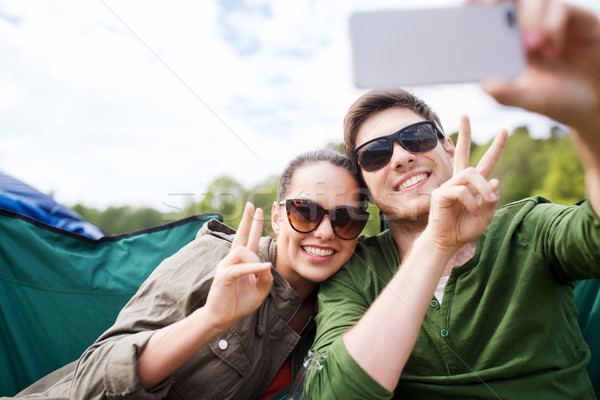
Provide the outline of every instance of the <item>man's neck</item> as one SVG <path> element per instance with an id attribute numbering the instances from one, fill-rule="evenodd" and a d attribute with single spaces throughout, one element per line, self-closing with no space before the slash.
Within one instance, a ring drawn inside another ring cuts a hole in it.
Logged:
<path id="1" fill-rule="evenodd" d="M 396 245 L 400 259 L 403 260 L 411 249 L 415 240 L 423 231 L 427 225 L 427 219 L 423 220 L 413 220 L 407 221 L 403 220 L 393 221 L 389 220 L 388 224 L 389 228 Z"/>
<path id="2" fill-rule="evenodd" d="M 474 256 L 476 248 L 476 242 L 470 242 L 465 245 L 456 252 L 452 258 L 448 263 L 442 273 L 442 276 L 449 276 L 453 268 L 464 264 Z"/>
<path id="3" fill-rule="evenodd" d="M 408 254 L 416 238 L 420 235 L 427 225 L 427 222 L 411 221 L 399 221 L 396 223 L 389 223 L 389 227 L 393 238 L 395 242 L 399 257 L 402 262 Z M 448 276 L 454 267 L 462 265 L 472 258 L 475 255 L 476 245 L 474 241 L 465 245 L 457 251 L 447 264 L 441 276 Z"/>

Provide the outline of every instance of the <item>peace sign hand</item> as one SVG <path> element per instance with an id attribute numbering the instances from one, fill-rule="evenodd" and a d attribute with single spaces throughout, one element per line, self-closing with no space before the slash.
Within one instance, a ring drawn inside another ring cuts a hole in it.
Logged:
<path id="1" fill-rule="evenodd" d="M 459 130 L 459 135 L 454 156 L 454 170 L 453 177 L 433 192 L 428 226 L 426 232 L 434 246 L 454 252 L 466 244 L 475 240 L 482 235 L 493 218 L 498 199 L 499 182 L 495 179 L 486 180 L 498 160 L 506 141 L 508 131 L 502 130 L 495 139 L 478 164 L 476 168 L 469 167 L 471 135 L 468 117 L 462 115 Z"/>
<path id="2" fill-rule="evenodd" d="M 260 208 L 254 211 L 254 207 L 251 203 L 247 203 L 229 254 L 217 265 L 215 275 L 206 301 L 205 307 L 211 317 L 213 325 L 223 331 L 227 330 L 243 317 L 258 309 L 266 297 L 272 284 L 271 262 L 261 262 L 257 254 L 258 246 L 262 231 L 263 223 L 263 212 Z"/>

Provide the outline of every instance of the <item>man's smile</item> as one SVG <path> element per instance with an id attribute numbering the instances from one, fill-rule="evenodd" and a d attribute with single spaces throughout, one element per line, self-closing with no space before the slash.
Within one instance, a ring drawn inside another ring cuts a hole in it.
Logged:
<path id="1" fill-rule="evenodd" d="M 411 188 L 427 179 L 430 175 L 429 173 L 420 173 L 416 175 L 414 175 L 404 180 L 397 185 L 394 190 L 397 191 L 403 191 L 407 189 Z"/>

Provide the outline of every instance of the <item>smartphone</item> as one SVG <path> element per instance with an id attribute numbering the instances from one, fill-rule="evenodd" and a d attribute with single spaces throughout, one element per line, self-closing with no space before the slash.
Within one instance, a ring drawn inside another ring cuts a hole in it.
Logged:
<path id="1" fill-rule="evenodd" d="M 474 3 L 456 7 L 360 12 L 353 14 L 350 19 L 350 31 L 355 85 L 360 88 L 412 87 L 420 85 L 467 82 L 474 82 L 493 77 L 513 78 L 519 75 L 525 66 L 526 58 L 517 21 L 516 5 L 511 1 L 488 3 Z"/>

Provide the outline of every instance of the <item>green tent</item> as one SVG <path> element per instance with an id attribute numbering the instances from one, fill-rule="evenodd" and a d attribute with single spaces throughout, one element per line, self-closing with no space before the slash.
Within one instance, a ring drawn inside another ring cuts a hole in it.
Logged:
<path id="1" fill-rule="evenodd" d="M 578 321 L 584 337 L 590 348 L 593 357 L 588 365 L 588 372 L 596 393 L 596 397 L 600 399 L 600 280 L 587 280 L 576 282 L 574 292 L 574 300 L 579 312 L 579 317 Z"/>
<path id="2" fill-rule="evenodd" d="M 105 330 L 113 323 L 119 311 L 155 267 L 163 260 L 192 240 L 201 226 L 210 219 L 221 218 L 219 214 L 203 214 L 165 225 L 128 234 L 94 239 L 51 226 L 20 214 L 0 209 L 0 396 L 11 396 L 48 373 L 76 359 Z M 575 303 L 580 312 L 579 323 L 592 352 L 592 358 L 588 370 L 596 392 L 600 393 L 600 280 L 589 280 L 575 283 Z"/>
<path id="3" fill-rule="evenodd" d="M 48 373 L 76 359 L 104 331 L 111 326 L 120 310 L 157 265 L 193 239 L 202 225 L 208 220 L 222 217 L 217 214 L 203 214 L 161 226 L 128 234 L 94 239 L 49 225 L 17 213 L 0 209 L 0 396 L 11 396 Z"/>

